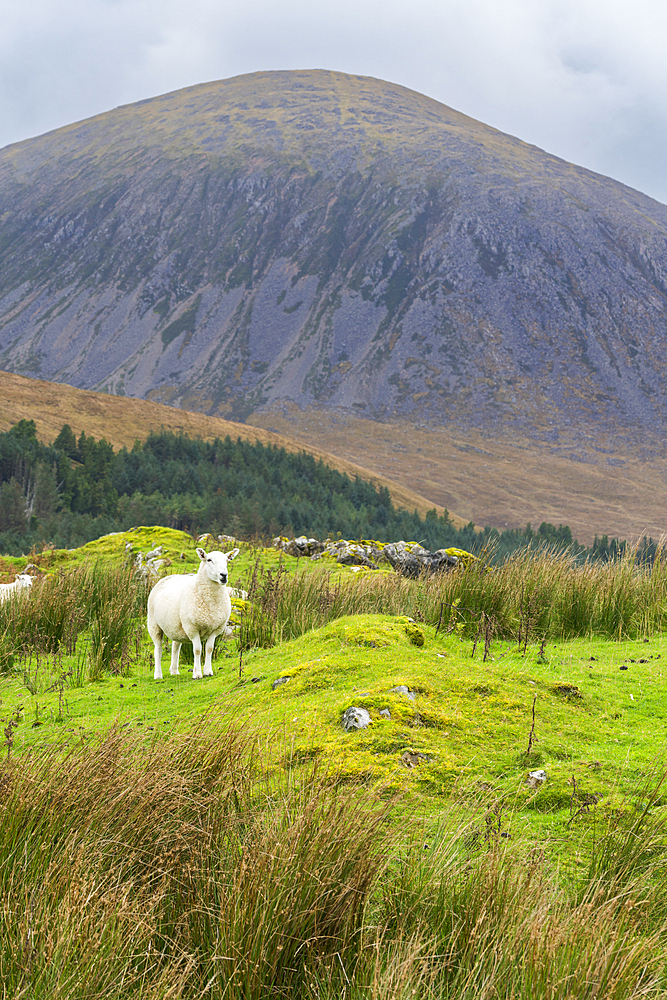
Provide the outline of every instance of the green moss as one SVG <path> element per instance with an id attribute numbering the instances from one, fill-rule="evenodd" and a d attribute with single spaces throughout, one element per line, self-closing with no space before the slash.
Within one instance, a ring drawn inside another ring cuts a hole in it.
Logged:
<path id="1" fill-rule="evenodd" d="M 477 557 L 465 550 L 455 547 L 452 547 L 445 549 L 446 554 L 457 558 L 464 565 L 468 565 L 477 560 Z"/>
<path id="2" fill-rule="evenodd" d="M 413 621 L 407 620 L 404 625 L 405 631 L 411 643 L 419 647 L 424 646 L 424 633 Z"/>
<path id="3" fill-rule="evenodd" d="M 399 644 L 404 645 L 409 643 L 419 646 L 424 646 L 424 632 L 405 616 L 384 619 L 376 615 L 360 615 L 338 619 L 324 629 L 323 638 L 370 648 L 380 648 Z"/>
<path id="4" fill-rule="evenodd" d="M 161 338 L 165 348 L 175 339 L 183 333 L 193 334 L 195 329 L 196 317 L 201 299 L 201 295 L 197 295 L 193 303 L 178 317 L 167 326 L 161 333 Z"/>
<path id="5" fill-rule="evenodd" d="M 124 532 L 112 533 L 90 542 L 77 550 L 77 556 L 87 559 L 94 558 L 124 558 L 126 554 L 126 544 L 130 544 L 134 553 L 149 551 L 159 546 L 164 548 L 164 556 L 183 564 L 187 573 L 191 566 L 200 564 L 195 551 L 196 543 L 192 537 L 184 532 L 164 527 L 143 527 L 134 528 Z M 184 559 L 180 558 L 183 553 Z"/>

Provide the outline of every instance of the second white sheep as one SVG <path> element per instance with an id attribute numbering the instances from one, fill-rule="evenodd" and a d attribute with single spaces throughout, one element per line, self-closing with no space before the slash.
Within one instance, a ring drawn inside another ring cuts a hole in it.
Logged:
<path id="1" fill-rule="evenodd" d="M 193 679 L 213 675 L 211 658 L 216 637 L 225 632 L 231 612 L 231 598 L 227 587 L 228 575 L 228 562 L 239 554 L 238 547 L 227 553 L 219 551 L 206 552 L 203 548 L 196 548 L 201 562 L 196 574 L 175 574 L 162 578 L 151 591 L 148 601 L 148 630 L 154 643 L 155 662 L 154 679 L 162 679 L 161 659 L 163 636 L 172 640 L 170 675 L 178 675 L 181 644 L 186 641 L 192 641 L 194 656 Z M 203 669 L 201 665 L 202 643 L 205 643 L 205 661 Z"/>
<path id="2" fill-rule="evenodd" d="M 27 574 L 18 574 L 13 582 L 5 584 L 0 584 L 0 604 L 19 592 L 32 586 L 32 578 Z"/>

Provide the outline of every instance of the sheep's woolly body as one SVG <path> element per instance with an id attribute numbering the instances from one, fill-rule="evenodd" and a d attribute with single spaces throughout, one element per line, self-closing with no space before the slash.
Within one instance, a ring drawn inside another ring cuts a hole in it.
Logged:
<path id="1" fill-rule="evenodd" d="M 227 585 L 227 561 L 238 555 L 238 548 L 227 554 L 219 552 L 206 553 L 203 549 L 197 549 L 201 562 L 197 575 L 174 575 L 161 579 L 150 593 L 148 603 L 148 629 L 155 646 L 155 679 L 161 679 L 162 637 L 172 639 L 171 674 L 177 674 L 181 642 L 189 641 L 193 643 L 195 661 L 193 678 L 212 675 L 211 659 L 215 638 L 225 631 L 231 612 L 231 601 Z M 202 643 L 206 643 L 206 658 L 202 675 L 201 660 Z"/>
<path id="2" fill-rule="evenodd" d="M 5 584 L 0 584 L 0 604 L 19 592 L 32 586 L 32 578 L 27 574 L 19 574 L 13 582 Z"/>
<path id="3" fill-rule="evenodd" d="M 149 606 L 153 611 L 154 619 L 167 637 L 182 642 L 191 641 L 194 632 L 198 632 L 202 640 L 214 632 L 218 632 L 221 621 L 227 622 L 231 613 L 231 602 L 227 587 L 201 580 L 197 588 L 198 576 L 188 575 L 173 575 L 160 580 L 154 587 L 149 598 Z"/>

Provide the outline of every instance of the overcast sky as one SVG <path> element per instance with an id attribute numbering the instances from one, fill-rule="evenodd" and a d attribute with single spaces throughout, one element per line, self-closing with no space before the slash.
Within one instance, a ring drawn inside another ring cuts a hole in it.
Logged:
<path id="1" fill-rule="evenodd" d="M 0 0 L 0 147 L 113 108 L 193 84 L 266 69 L 323 68 L 373 76 L 407 86 L 562 157 L 614 177 L 667 203 L 667 2 L 663 0 L 326 0 L 187 0 Z"/>

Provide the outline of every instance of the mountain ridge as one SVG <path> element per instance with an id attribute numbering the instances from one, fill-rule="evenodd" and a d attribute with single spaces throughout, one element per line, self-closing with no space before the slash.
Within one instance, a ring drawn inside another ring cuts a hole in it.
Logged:
<path id="1" fill-rule="evenodd" d="M 10 371 L 159 400 L 240 419 L 283 398 L 301 405 L 337 406 L 381 419 L 426 414 L 430 420 L 481 427 L 502 424 L 544 435 L 585 422 L 608 431 L 661 430 L 666 420 L 667 208 L 615 181 L 567 163 L 409 90 L 367 78 L 320 71 L 279 71 L 205 84 L 121 108 L 0 151 L 4 294 L 0 300 L 0 363 Z"/>

